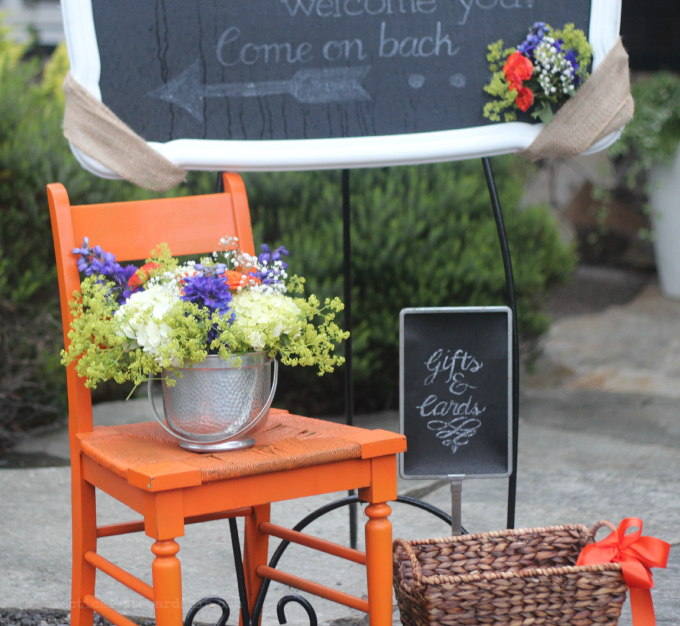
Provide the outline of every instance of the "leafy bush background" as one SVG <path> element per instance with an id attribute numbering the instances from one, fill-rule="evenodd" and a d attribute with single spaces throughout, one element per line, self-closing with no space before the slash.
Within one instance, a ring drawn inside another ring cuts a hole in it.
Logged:
<path id="1" fill-rule="evenodd" d="M 46 192 L 46 183 L 60 181 L 66 185 L 72 202 L 76 204 L 118 200 L 149 195 L 129 184 L 99 179 L 84 171 L 74 159 L 62 134 L 63 98 L 61 83 L 67 64 L 64 49 L 59 49 L 45 68 L 37 58 L 20 61 L 27 49 L 8 40 L 4 31 L 0 35 L 0 442 L 10 440 L 9 432 L 47 424 L 66 414 L 65 373 L 59 362 L 59 350 L 63 346 L 55 262 Z"/>
<path id="2" fill-rule="evenodd" d="M 63 97 L 60 86 L 68 66 L 64 49 L 59 47 L 45 67 L 36 59 L 25 59 L 26 48 L 13 43 L 0 30 L 0 448 L 11 439 L 11 432 L 48 424 L 66 415 L 65 374 L 58 361 L 62 338 L 55 264 L 45 185 L 56 180 L 64 184 L 74 205 L 144 198 L 155 195 L 123 182 L 99 179 L 80 168 L 62 135 Z M 352 171 L 355 376 L 357 410 L 369 410 L 395 406 L 397 396 L 398 312 L 405 306 L 484 305 L 505 303 L 505 283 L 497 237 L 480 162 L 476 162 Z M 342 295 L 342 236 L 340 172 L 245 174 L 257 239 L 291 249 L 290 270 L 308 278 L 308 290 L 323 296 Z M 550 286 L 565 279 L 574 264 L 574 252 L 561 246 L 551 214 L 544 208 L 517 209 L 526 174 L 526 164 L 511 157 L 493 160 L 514 262 L 520 326 L 526 337 L 544 332 L 548 324 L 540 310 Z M 300 368 L 284 368 L 276 404 L 315 414 L 342 411 L 342 371 L 320 378 Z M 211 193 L 216 175 L 193 173 L 185 184 L 169 192 L 173 195 Z"/>
<path id="3" fill-rule="evenodd" d="M 506 285 L 498 239 L 481 162 L 475 161 L 411 167 L 369 169 L 351 172 L 354 372 L 357 411 L 394 408 L 398 401 L 398 315 L 401 308 L 419 306 L 505 305 Z M 302 172 L 244 175 L 257 239 L 288 247 L 290 271 L 306 276 L 308 290 L 323 296 L 342 295 L 342 232 L 340 172 Z M 541 311 L 550 287 L 568 278 L 575 261 L 574 251 L 561 244 L 554 219 L 546 207 L 517 208 L 522 195 L 527 171 L 526 161 L 504 156 L 493 163 L 513 261 L 520 331 L 525 338 L 536 337 L 547 329 L 549 321 Z M 300 368 L 283 368 L 276 401 L 289 408 L 331 413 L 342 411 L 342 372 L 318 380 Z M 309 385 L 324 391 L 308 395 Z"/>

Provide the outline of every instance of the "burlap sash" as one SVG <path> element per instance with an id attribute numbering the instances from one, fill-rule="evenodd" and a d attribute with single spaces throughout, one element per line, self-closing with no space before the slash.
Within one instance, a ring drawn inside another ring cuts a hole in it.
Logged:
<path id="1" fill-rule="evenodd" d="M 165 191 L 183 181 L 186 175 L 186 171 L 175 165 L 153 149 L 138 135 L 118 118 L 108 107 L 98 100 L 76 81 L 69 71 L 64 81 L 64 90 L 66 102 L 63 128 L 65 137 L 85 154 L 95 159 L 115 172 L 123 178 L 144 188 L 155 191 Z"/>
<path id="2" fill-rule="evenodd" d="M 596 142 L 611 132 L 622 127 L 633 118 L 634 104 L 630 91 L 628 56 L 619 38 L 600 65 L 579 89 L 574 97 L 567 101 L 556 114 L 552 122 L 545 127 L 528 148 L 518 153 L 532 160 L 548 157 L 570 158 L 579 155 Z"/>

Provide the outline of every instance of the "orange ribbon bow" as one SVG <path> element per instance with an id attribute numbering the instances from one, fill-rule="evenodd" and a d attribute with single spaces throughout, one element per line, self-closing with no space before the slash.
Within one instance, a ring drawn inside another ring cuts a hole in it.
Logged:
<path id="1" fill-rule="evenodd" d="M 616 530 L 603 540 L 587 546 L 583 549 L 577 561 L 577 565 L 590 565 L 620 562 L 625 582 L 630 589 L 631 609 L 634 626 L 655 626 L 656 622 L 650 590 L 653 586 L 651 567 L 665 568 L 670 550 L 670 544 L 654 537 L 641 535 L 643 523 L 639 518 L 632 517 L 624 519 Z M 639 529 L 627 535 L 627 530 L 635 527 Z"/>

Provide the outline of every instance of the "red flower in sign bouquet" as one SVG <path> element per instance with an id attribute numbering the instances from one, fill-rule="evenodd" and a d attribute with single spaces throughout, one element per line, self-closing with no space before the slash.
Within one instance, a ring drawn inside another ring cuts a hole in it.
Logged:
<path id="1" fill-rule="evenodd" d="M 510 89 L 519 91 L 522 86 L 522 81 L 530 79 L 533 73 L 533 65 L 529 59 L 517 51 L 509 56 L 503 68 L 504 73 Z"/>
<path id="2" fill-rule="evenodd" d="M 519 52 L 515 52 L 509 56 L 503 69 L 505 76 L 507 82 L 510 90 L 516 90 L 518 93 L 515 103 L 519 109 L 525 112 L 531 107 L 534 102 L 534 94 L 529 88 L 521 86 L 524 80 L 529 80 L 533 73 L 533 65 L 530 60 Z"/>
<path id="3" fill-rule="evenodd" d="M 520 87 L 518 91 L 518 95 L 514 103 L 518 106 L 518 108 L 525 112 L 531 107 L 534 102 L 534 94 L 529 88 L 525 87 Z"/>

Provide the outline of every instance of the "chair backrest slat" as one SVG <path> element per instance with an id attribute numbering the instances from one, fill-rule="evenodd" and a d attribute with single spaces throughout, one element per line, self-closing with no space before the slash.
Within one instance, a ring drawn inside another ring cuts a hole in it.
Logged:
<path id="1" fill-rule="evenodd" d="M 153 248 L 161 242 L 167 243 L 174 256 L 209 252 L 215 249 L 220 236 L 236 233 L 231 197 L 224 193 L 199 197 L 187 197 L 168 200 L 163 199 L 136 202 L 75 206 L 71 208 L 74 236 L 76 242 L 81 243 L 84 236 L 88 236 L 92 246 L 97 243 L 105 250 L 113 252 L 118 262 L 146 259 Z"/>
<path id="2" fill-rule="evenodd" d="M 242 179 L 237 174 L 223 174 L 225 193 L 176 198 L 75 206 L 71 206 L 65 188 L 60 184 L 47 185 L 58 273 L 65 346 L 69 345 L 68 331 L 72 320 L 68 303 L 80 286 L 76 255 L 71 252 L 74 247 L 80 247 L 85 236 L 89 237 L 90 246 L 98 245 L 115 255 L 118 262 L 144 260 L 159 243 L 167 243 L 173 256 L 210 253 L 216 248 L 222 236 L 237 236 L 243 252 L 254 254 L 254 245 L 247 199 Z M 67 374 L 70 412 L 69 416 L 72 450 L 75 449 L 74 434 L 93 430 L 90 392 L 75 372 L 75 365 L 70 365 Z"/>

